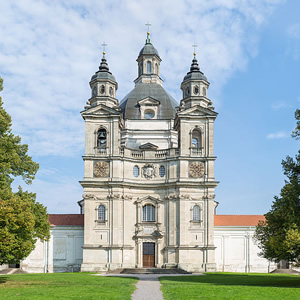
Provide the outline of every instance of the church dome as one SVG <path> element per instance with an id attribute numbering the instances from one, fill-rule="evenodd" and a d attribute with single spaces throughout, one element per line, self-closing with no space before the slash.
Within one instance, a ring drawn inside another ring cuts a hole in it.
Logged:
<path id="1" fill-rule="evenodd" d="M 157 55 L 159 57 L 158 51 L 155 48 L 151 43 L 146 43 L 144 47 L 140 50 L 139 55 L 139 56 L 147 54 L 145 55 Z"/>
<path id="2" fill-rule="evenodd" d="M 157 119 L 174 119 L 176 111 L 175 107 L 178 106 L 177 102 L 172 96 L 168 94 L 160 84 L 154 83 L 141 83 L 136 85 L 134 89 L 128 94 L 124 98 L 120 103 L 120 108 L 123 114 L 125 119 L 140 119 L 140 111 L 138 101 L 149 97 L 150 98 L 160 101 L 159 109 L 157 115 Z"/>
<path id="3" fill-rule="evenodd" d="M 184 76 L 183 83 L 184 81 L 193 80 L 203 80 L 207 81 L 207 77 L 201 72 L 199 67 L 198 62 L 195 56 L 194 55 L 190 69 L 190 70 L 185 77 Z"/>
<path id="4" fill-rule="evenodd" d="M 106 79 L 111 80 L 115 82 L 116 82 L 116 80 L 114 76 L 110 71 L 109 73 L 109 69 L 106 58 L 105 57 L 105 51 L 103 54 L 103 59 L 102 57 L 101 63 L 99 67 L 99 71 L 98 71 L 92 76 L 91 81 L 93 81 L 97 79 Z"/>
<path id="5" fill-rule="evenodd" d="M 147 37 L 146 42 L 144 47 L 140 50 L 138 58 L 139 57 L 142 55 L 155 55 L 159 57 L 160 57 L 157 50 L 156 49 L 153 45 L 152 46 L 151 40 L 149 36 L 149 33 L 147 33 Z"/>

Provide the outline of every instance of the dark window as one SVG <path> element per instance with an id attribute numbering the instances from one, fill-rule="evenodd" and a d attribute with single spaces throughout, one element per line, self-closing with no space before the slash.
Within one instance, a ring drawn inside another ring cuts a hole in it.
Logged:
<path id="1" fill-rule="evenodd" d="M 102 94 L 104 94 L 105 90 L 105 86 L 103 85 L 101 85 L 100 92 Z"/>
<path id="2" fill-rule="evenodd" d="M 99 129 L 97 135 L 97 148 L 100 149 L 106 149 L 107 145 L 107 133 L 105 129 Z"/>

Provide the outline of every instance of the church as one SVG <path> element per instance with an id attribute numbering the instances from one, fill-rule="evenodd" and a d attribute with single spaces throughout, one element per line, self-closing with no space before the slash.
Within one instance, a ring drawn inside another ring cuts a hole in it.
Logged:
<path id="1" fill-rule="evenodd" d="M 179 268 L 192 272 L 217 271 L 268 272 L 275 268 L 275 265 L 258 256 L 259 249 L 254 243 L 252 237 L 257 224 L 264 216 L 232 216 L 216 215 L 215 187 L 219 184 L 214 175 L 214 123 L 218 115 L 208 95 L 209 82 L 199 66 L 195 53 L 181 84 L 182 98 L 178 103 L 164 88 L 160 73 L 161 57 L 152 43 L 148 32 L 145 44 L 140 51 L 137 58 L 137 77 L 134 81 L 134 87 L 120 102 L 116 97 L 118 84 L 108 65 L 104 52 L 98 71 L 90 79 L 91 96 L 81 113 L 85 123 L 84 179 L 80 182 L 83 188 L 83 200 L 79 201 L 81 208 L 81 215 L 50 215 L 51 229 L 51 241 L 43 243 L 38 240 L 36 248 L 21 264 L 22 268 L 30 272 L 51 272 L 74 271 L 92 272 L 105 271 L 123 268 Z"/>

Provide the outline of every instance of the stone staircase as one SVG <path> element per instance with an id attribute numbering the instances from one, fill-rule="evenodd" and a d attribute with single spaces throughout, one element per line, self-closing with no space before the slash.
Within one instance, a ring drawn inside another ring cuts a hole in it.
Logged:
<path id="1" fill-rule="evenodd" d="M 127 268 L 123 269 L 119 269 L 106 272 L 108 273 L 106 274 L 191 274 L 193 273 L 177 268 L 170 269 L 162 268 Z"/>

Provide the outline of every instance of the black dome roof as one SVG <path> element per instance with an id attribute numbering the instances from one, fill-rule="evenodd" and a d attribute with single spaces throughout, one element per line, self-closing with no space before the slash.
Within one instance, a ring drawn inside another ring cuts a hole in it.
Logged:
<path id="1" fill-rule="evenodd" d="M 128 94 L 124 98 L 120 103 L 120 108 L 123 114 L 125 119 L 140 119 L 140 111 L 138 101 L 146 98 L 150 97 L 159 101 L 160 103 L 157 115 L 157 119 L 174 119 L 176 111 L 175 108 L 178 105 L 175 99 L 166 92 L 160 84 L 154 83 L 141 83 L 136 85 L 136 87 Z"/>

